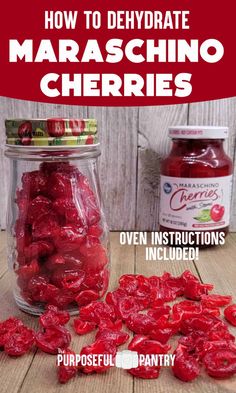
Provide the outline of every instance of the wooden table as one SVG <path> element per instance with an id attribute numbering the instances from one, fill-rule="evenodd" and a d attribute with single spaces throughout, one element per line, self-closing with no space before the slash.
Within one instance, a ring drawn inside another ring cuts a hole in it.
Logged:
<path id="1" fill-rule="evenodd" d="M 126 371 L 114 368 L 101 375 L 80 375 L 65 385 L 58 384 L 56 378 L 55 357 L 39 351 L 34 351 L 19 358 L 11 358 L 0 352 L 0 393 L 14 393 L 65 392 L 92 393 L 96 392 L 107 393 L 148 393 L 153 391 L 161 393 L 183 393 L 187 391 L 191 393 L 217 393 L 236 392 L 236 377 L 226 381 L 217 381 L 203 374 L 194 382 L 186 384 L 173 377 L 169 369 L 162 370 L 160 377 L 156 380 L 149 380 L 133 379 Z M 111 275 L 110 288 L 115 288 L 118 277 L 125 273 L 141 273 L 145 275 L 161 274 L 166 270 L 176 275 L 180 274 L 183 270 L 188 269 L 199 275 L 202 281 L 215 284 L 215 293 L 232 294 L 236 300 L 236 234 L 229 235 L 225 246 L 200 251 L 200 259 L 196 262 L 144 262 L 144 246 L 119 246 L 119 233 L 111 233 L 111 239 Z M 37 329 L 37 318 L 28 315 L 18 310 L 14 302 L 12 294 L 12 273 L 8 271 L 5 254 L 5 234 L 3 231 L 0 236 L 0 279 L 1 307 L 0 320 L 13 315 L 18 316 L 28 325 Z M 94 334 L 79 337 L 73 334 L 73 348 L 78 354 L 82 346 L 92 342 Z M 236 334 L 236 329 L 232 329 L 232 333 Z"/>

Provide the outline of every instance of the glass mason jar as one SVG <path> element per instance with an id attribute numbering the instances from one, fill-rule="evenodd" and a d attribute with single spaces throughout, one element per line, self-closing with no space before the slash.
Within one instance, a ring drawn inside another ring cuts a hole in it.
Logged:
<path id="1" fill-rule="evenodd" d="M 223 142 L 228 136 L 228 127 L 221 127 L 183 126 L 169 127 L 169 136 L 172 140 L 172 146 L 169 155 L 162 161 L 161 168 L 161 187 L 160 210 L 160 231 L 184 231 L 199 232 L 203 231 L 216 232 L 220 231 L 226 234 L 229 229 L 232 180 L 232 174 L 233 168 L 232 161 L 225 152 Z"/>
<path id="2" fill-rule="evenodd" d="M 14 297 L 20 309 L 35 315 L 42 313 L 46 305 L 51 304 L 67 310 L 74 314 L 78 312 L 78 308 L 102 297 L 107 290 L 109 277 L 109 261 L 108 230 L 102 205 L 97 166 L 97 160 L 100 154 L 99 144 L 97 140 L 97 123 L 94 119 L 74 120 L 61 119 L 33 120 L 20 120 L 6 120 L 7 141 L 5 154 L 10 159 L 11 171 L 7 222 L 8 244 L 8 259 L 10 268 L 14 270 Z"/>

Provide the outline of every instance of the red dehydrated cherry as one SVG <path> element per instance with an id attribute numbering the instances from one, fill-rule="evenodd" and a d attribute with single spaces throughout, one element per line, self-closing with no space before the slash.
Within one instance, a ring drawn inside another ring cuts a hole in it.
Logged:
<path id="1" fill-rule="evenodd" d="M 173 354 L 177 355 L 175 356 L 174 365 L 172 366 L 172 370 L 175 376 L 179 379 L 185 382 L 189 382 L 197 378 L 200 373 L 200 366 L 198 362 L 194 357 L 189 354 L 186 348 L 181 345 L 179 345 Z"/>
<path id="2" fill-rule="evenodd" d="M 3 347 L 5 344 L 6 340 L 8 337 L 8 335 L 11 335 L 14 331 L 23 326 L 23 322 L 17 318 L 13 317 L 11 317 L 6 320 L 1 322 L 0 323 L 0 347 Z"/>
<path id="3" fill-rule="evenodd" d="M 207 353 L 224 349 L 228 350 L 229 349 L 235 352 L 236 352 L 236 348 L 235 344 L 231 341 L 226 340 L 214 341 L 207 341 L 203 340 L 205 341 L 203 342 L 200 354 L 200 358 L 203 359 Z"/>
<path id="4" fill-rule="evenodd" d="M 40 194 L 43 195 L 47 196 L 48 188 L 48 179 L 46 175 L 40 171 L 34 171 L 30 172 L 27 172 L 22 175 L 22 186 L 25 193 L 29 195 L 33 198 Z"/>
<path id="5" fill-rule="evenodd" d="M 83 282 L 85 275 L 84 271 L 80 269 L 70 269 L 65 266 L 67 265 L 62 265 L 53 271 L 51 278 L 52 283 L 57 286 L 57 287 L 66 289 L 76 293 L 79 291 Z"/>
<path id="6" fill-rule="evenodd" d="M 227 306 L 224 311 L 224 315 L 226 319 L 231 325 L 236 326 L 236 304 L 232 304 L 232 305 Z"/>
<path id="7" fill-rule="evenodd" d="M 138 281 L 136 277 L 136 275 L 132 274 L 124 274 L 126 275 L 122 275 L 119 279 L 119 283 L 120 287 L 124 289 L 128 294 L 133 294 L 136 290 L 138 287 Z"/>
<path id="8" fill-rule="evenodd" d="M 177 303 L 173 305 L 173 313 L 177 313 L 182 316 L 180 317 L 183 319 L 187 319 L 193 317 L 202 313 L 202 305 L 199 303 L 193 301 L 187 300 Z"/>
<path id="9" fill-rule="evenodd" d="M 83 306 L 88 304 L 92 301 L 98 300 L 99 296 L 98 292 L 97 292 L 93 290 L 83 290 L 85 291 L 82 291 L 76 296 L 75 300 L 79 306 Z"/>
<path id="10" fill-rule="evenodd" d="M 64 170 L 63 172 L 55 171 L 56 172 L 52 172 L 49 178 L 49 185 L 50 183 L 49 192 L 51 197 L 55 199 L 63 197 L 72 199 L 73 197 L 73 193 L 76 192 L 72 190 L 76 189 L 76 181 L 77 183 L 76 177 L 77 176 L 72 173 L 66 173 Z"/>
<path id="11" fill-rule="evenodd" d="M 228 305 L 232 300 L 232 296 L 227 296 L 216 294 L 212 294 L 210 295 L 202 295 L 201 300 L 202 305 L 205 307 L 222 307 Z"/>
<path id="12" fill-rule="evenodd" d="M 166 345 L 162 345 L 159 341 L 151 340 L 147 337 L 142 335 L 136 335 L 133 340 L 129 343 L 128 349 L 138 352 L 140 354 L 163 354 L 167 353 L 170 347 Z M 127 371 L 131 374 L 137 377 L 147 379 L 157 378 L 159 375 L 160 367 L 152 366 L 143 366 L 143 365 Z"/>
<path id="13" fill-rule="evenodd" d="M 201 315 L 193 317 L 192 317 L 188 319 L 185 319 L 181 321 L 181 332 L 184 334 L 188 334 L 194 331 L 198 331 L 207 333 L 208 332 L 212 329 L 218 329 L 224 325 L 223 321 L 216 317 L 209 315 Z"/>
<path id="14" fill-rule="evenodd" d="M 84 321 L 82 320 L 78 317 L 79 318 L 75 318 L 73 324 L 74 322 L 74 329 L 77 334 L 82 335 L 89 333 L 95 329 L 97 325 L 95 322 Z"/>
<path id="15" fill-rule="evenodd" d="M 15 272 L 24 280 L 28 280 L 34 276 L 39 274 L 40 270 L 40 268 L 37 259 L 33 259 L 29 265 L 27 265 L 22 266 Z"/>
<path id="16" fill-rule="evenodd" d="M 31 261 L 33 259 L 37 259 L 41 257 L 45 257 L 50 255 L 53 253 L 54 249 L 54 247 L 52 243 L 48 241 L 44 240 L 40 240 L 42 241 L 33 242 L 27 247 L 25 247 L 24 251 L 25 257 L 27 261 Z"/>
<path id="17" fill-rule="evenodd" d="M 170 347 L 169 345 L 162 345 L 159 341 L 150 339 L 149 340 L 148 336 L 140 335 L 139 334 L 134 337 L 130 343 L 129 342 L 128 349 L 131 350 L 136 351 L 141 354 L 165 354 L 169 351 Z"/>
<path id="18" fill-rule="evenodd" d="M 76 270 L 78 271 L 68 271 L 65 275 L 62 281 L 62 287 L 74 293 L 78 293 L 79 289 L 80 290 L 82 282 L 83 282 L 85 275 L 84 271 L 80 270 L 82 271 Z"/>
<path id="19" fill-rule="evenodd" d="M 60 253 L 59 253 L 64 259 L 65 264 L 65 268 L 69 269 L 70 270 L 78 270 L 82 268 L 83 266 L 83 262 L 82 262 L 77 248 L 72 251 L 63 251 L 62 249 Z"/>
<path id="20" fill-rule="evenodd" d="M 71 379 L 76 376 L 78 370 L 76 364 L 76 357 L 75 352 L 68 348 L 60 352 L 63 357 L 63 363 L 58 366 L 58 381 L 63 384 L 67 382 Z M 64 357 L 65 355 L 66 359 L 64 361 Z M 73 362 L 70 361 L 73 360 Z"/>
<path id="21" fill-rule="evenodd" d="M 114 310 L 110 305 L 103 302 L 95 301 L 94 301 L 89 304 L 80 308 L 79 315 L 82 320 L 87 321 L 94 322 L 98 324 L 99 324 L 100 320 L 108 318 L 114 321 L 116 318 Z"/>
<path id="22" fill-rule="evenodd" d="M 85 177 L 81 176 L 80 176 L 78 184 L 78 190 L 80 194 L 83 203 L 84 209 L 84 214 L 87 220 L 88 225 L 90 226 L 95 224 L 99 222 L 101 217 L 100 210 L 97 203 L 96 197 L 94 193 L 90 187 L 88 181 Z"/>
<path id="23" fill-rule="evenodd" d="M 84 263 L 83 267 L 87 271 L 96 271 L 94 272 L 100 271 L 107 265 L 108 261 L 108 259 L 106 251 L 102 244 L 100 243 L 99 239 L 91 236 L 87 236 L 85 240 L 81 245 L 79 250 L 83 259 Z"/>
<path id="24" fill-rule="evenodd" d="M 48 257 L 44 265 L 49 271 L 52 271 L 58 268 L 58 267 L 65 266 L 66 261 L 63 255 L 59 254 L 60 253 L 56 253 Z"/>
<path id="25" fill-rule="evenodd" d="M 143 309 L 143 308 L 138 300 L 133 296 L 128 296 L 124 290 L 122 289 L 118 289 L 112 292 L 108 292 L 106 296 L 106 302 L 114 306 L 114 308 L 117 318 L 119 318 L 123 320 L 125 320 L 131 315 Z"/>
<path id="26" fill-rule="evenodd" d="M 127 327 L 132 331 L 139 334 L 147 334 L 152 330 L 156 328 L 157 328 L 157 321 L 152 317 L 148 315 L 142 314 L 137 314 L 139 313 L 130 315 L 126 322 Z"/>
<path id="27" fill-rule="evenodd" d="M 69 305 L 69 304 L 74 302 L 74 296 L 75 296 L 72 292 L 62 288 L 60 288 L 59 290 L 58 288 L 58 293 L 48 299 L 48 302 L 56 306 L 60 309 L 66 309 Z"/>
<path id="28" fill-rule="evenodd" d="M 109 319 L 101 319 L 99 323 L 99 329 L 104 330 L 102 329 L 117 330 L 121 330 L 122 328 L 122 320 L 118 319 L 118 320 L 113 321 Z"/>
<path id="29" fill-rule="evenodd" d="M 158 306 L 149 310 L 148 310 L 147 314 L 156 320 L 158 320 L 161 316 L 165 315 L 169 315 L 171 310 L 171 307 L 167 305 L 162 305 L 164 306 Z"/>
<path id="30" fill-rule="evenodd" d="M 74 250 L 78 250 L 86 235 L 86 232 L 84 227 L 83 226 L 79 227 L 79 226 L 75 224 L 71 224 L 60 228 L 55 235 L 54 241 L 56 246 L 58 250 L 65 252 L 69 252 Z"/>
<path id="31" fill-rule="evenodd" d="M 177 296 L 182 296 L 184 292 L 184 281 L 182 276 L 176 277 L 171 276 L 171 274 L 167 272 L 165 272 L 160 278 L 160 282 L 165 284 L 165 286 L 171 289 L 173 293 Z"/>
<path id="32" fill-rule="evenodd" d="M 222 379 L 228 378 L 232 376 L 236 373 L 236 352 L 235 350 L 227 349 L 219 349 L 217 350 L 208 352 L 205 356 L 204 359 L 204 363 L 206 370 L 206 371 L 210 376 L 215 378 Z"/>
<path id="33" fill-rule="evenodd" d="M 103 229 L 101 228 L 99 224 L 93 224 L 95 225 L 91 225 L 88 229 L 88 233 L 87 231 L 88 236 L 91 236 L 99 238 L 103 233 Z"/>
<path id="34" fill-rule="evenodd" d="M 99 339 L 93 343 L 83 348 L 82 349 L 80 355 L 87 355 L 85 356 L 92 355 L 99 355 L 104 354 L 111 355 L 113 359 L 114 358 L 116 354 L 116 346 L 113 341 L 106 341 Z M 111 365 L 106 365 L 102 362 L 101 361 L 101 365 L 87 365 L 83 367 L 83 372 L 87 374 L 94 372 L 101 373 L 101 372 L 105 372 L 110 366 Z"/>
<path id="35" fill-rule="evenodd" d="M 60 229 L 57 217 L 54 213 L 48 213 L 40 216 L 33 222 L 32 229 L 32 234 L 34 239 L 37 240 L 45 239 L 47 240 L 52 239 L 54 240 L 58 234 L 60 230 Z"/>
<path id="36" fill-rule="evenodd" d="M 26 353 L 32 346 L 34 342 L 35 338 L 35 334 L 33 330 L 28 328 L 25 326 L 18 326 L 8 337 L 4 345 L 4 351 L 10 356 L 20 356 Z"/>
<path id="37" fill-rule="evenodd" d="M 112 341 L 117 346 L 121 345 L 128 341 L 129 337 L 129 334 L 123 331 L 119 330 L 105 329 L 101 329 L 101 327 L 100 327 L 97 333 L 95 338 L 98 339 L 100 339 L 111 342 Z"/>
<path id="38" fill-rule="evenodd" d="M 213 289 L 213 286 L 210 284 L 202 284 L 199 282 L 189 280 L 185 285 L 184 292 L 184 296 L 189 299 L 194 300 L 200 300 L 203 294 L 208 294 L 208 291 Z"/>
<path id="39" fill-rule="evenodd" d="M 80 208 L 76 207 L 75 203 L 72 199 L 68 198 L 59 198 L 54 201 L 53 206 L 54 209 L 58 215 L 62 217 L 65 221 L 66 224 L 77 223 L 75 224 L 81 225 L 85 225 L 84 220 L 84 219 L 81 215 Z M 78 204 L 79 206 L 79 201 Z"/>
<path id="40" fill-rule="evenodd" d="M 46 310 L 40 317 L 39 319 L 39 323 L 45 328 L 55 325 L 64 325 L 69 321 L 70 317 L 69 313 L 66 311 L 59 310 L 58 307 L 57 307 L 53 305 L 47 305 Z"/>
<path id="41" fill-rule="evenodd" d="M 50 212 L 52 205 L 51 201 L 47 198 L 41 195 L 40 195 L 35 198 L 29 203 L 28 208 L 27 222 L 31 224 L 39 217 L 42 215 Z"/>
<path id="42" fill-rule="evenodd" d="M 36 344 L 38 348 L 47 353 L 53 354 L 57 354 L 60 349 L 64 349 L 68 347 L 71 341 L 71 336 L 69 332 L 64 326 L 59 326 L 61 325 L 55 326 L 56 325 L 46 328 L 44 332 L 40 332 L 36 334 Z"/>
<path id="43" fill-rule="evenodd" d="M 139 367 L 135 368 L 128 370 L 129 371 L 127 372 L 136 377 L 144 379 L 155 379 L 159 377 L 160 369 L 160 367 L 149 366 L 145 366 L 141 365 L 143 366 L 137 366 Z"/>
<path id="44" fill-rule="evenodd" d="M 18 209 L 18 220 L 24 224 L 25 225 L 27 220 L 28 206 L 29 206 L 30 196 L 26 191 L 22 190 L 17 190 L 16 193 L 16 199 L 15 201 L 17 205 Z M 16 221 L 16 225 L 17 227 L 17 223 Z"/>

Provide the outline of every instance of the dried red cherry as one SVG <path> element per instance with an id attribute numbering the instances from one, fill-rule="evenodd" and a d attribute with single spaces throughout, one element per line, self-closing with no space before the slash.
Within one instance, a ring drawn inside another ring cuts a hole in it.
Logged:
<path id="1" fill-rule="evenodd" d="M 143 366 L 143 365 L 141 366 L 137 366 L 139 367 L 135 368 L 128 370 L 129 371 L 127 372 L 136 377 L 144 379 L 155 379 L 159 377 L 160 369 L 160 367 L 147 366 Z"/>
<path id="2" fill-rule="evenodd" d="M 94 322 L 98 324 L 99 324 L 100 320 L 108 318 L 114 321 L 116 318 L 114 310 L 110 305 L 103 302 L 95 301 L 94 301 L 89 304 L 80 308 L 80 310 L 79 315 L 82 320 L 87 321 Z"/>
<path id="3" fill-rule="evenodd" d="M 113 321 L 109 319 L 101 319 L 99 323 L 99 328 L 100 330 L 107 329 L 116 331 L 117 330 L 121 330 L 122 328 L 122 320 L 119 319 L 115 321 Z"/>
<path id="4" fill-rule="evenodd" d="M 32 346 L 35 340 L 35 334 L 33 330 L 28 328 L 25 326 L 18 326 L 15 330 L 10 333 L 4 345 L 4 351 L 10 356 L 21 356 L 27 352 Z"/>
<path id="5" fill-rule="evenodd" d="M 79 318 L 75 318 L 74 321 L 74 329 L 77 334 L 82 335 L 89 333 L 95 329 L 97 325 L 95 322 L 84 321 Z"/>
<path id="6" fill-rule="evenodd" d="M 66 356 L 65 362 L 63 357 L 63 359 L 64 363 L 60 364 L 58 367 L 58 381 L 63 384 L 67 382 L 71 379 L 76 376 L 78 370 L 76 366 L 76 357 L 75 352 L 68 348 L 60 352 L 63 356 Z M 72 359 L 74 364 L 68 364 L 67 365 L 68 361 L 70 363 L 70 362 Z"/>
<path id="7" fill-rule="evenodd" d="M 52 207 L 52 205 L 51 201 L 47 198 L 41 195 L 40 195 L 35 198 L 29 203 L 28 208 L 27 222 L 31 224 L 39 217 L 44 214 L 45 214 L 49 213 Z"/>
<path id="8" fill-rule="evenodd" d="M 83 306 L 88 304 L 92 301 L 96 301 L 99 297 L 99 293 L 93 290 L 83 290 L 85 291 L 81 291 L 76 297 L 75 300 L 79 306 Z"/>
<path id="9" fill-rule="evenodd" d="M 228 305 L 232 300 L 232 296 L 227 296 L 216 294 L 213 294 L 209 295 L 202 295 L 201 300 L 203 307 L 222 307 Z"/>
<path id="10" fill-rule="evenodd" d="M 193 356 L 189 354 L 186 348 L 181 345 L 178 345 L 178 346 L 174 353 L 176 355 L 175 357 L 174 364 L 172 368 L 174 375 L 179 379 L 185 382 L 189 382 L 197 378 L 200 373 L 200 366 L 197 360 Z"/>
<path id="11" fill-rule="evenodd" d="M 126 322 L 127 327 L 132 331 L 139 334 L 143 334 L 145 335 L 147 334 L 154 329 L 157 328 L 157 321 L 152 317 L 148 315 L 142 314 L 137 314 L 139 313 L 130 315 Z"/>
<path id="12" fill-rule="evenodd" d="M 114 342 L 115 345 L 118 346 L 123 344 L 128 341 L 129 337 L 129 334 L 123 331 L 119 330 L 106 329 L 102 329 L 100 328 L 96 335 L 95 339 L 101 339 L 105 341 Z"/>
<path id="13" fill-rule="evenodd" d="M 236 374 L 236 352 L 235 350 L 227 349 L 219 349 L 217 350 L 208 352 L 205 356 L 204 359 L 204 363 L 206 370 L 207 374 L 214 378 L 223 379 L 228 378 Z"/>
<path id="14" fill-rule="evenodd" d="M 225 308 L 224 313 L 224 315 L 226 319 L 231 325 L 236 326 L 236 305 L 234 304 L 232 304 Z"/>
<path id="15" fill-rule="evenodd" d="M 43 195 L 47 196 L 48 188 L 48 180 L 46 175 L 40 171 L 33 171 L 31 172 L 27 172 L 22 175 L 22 185 L 24 192 L 30 196 L 32 198 L 36 197 L 38 195 Z"/>
<path id="16" fill-rule="evenodd" d="M 40 268 L 37 259 L 33 259 L 29 265 L 27 265 L 21 266 L 16 272 L 20 277 L 20 278 L 24 280 L 28 280 L 34 276 L 39 274 L 40 270 Z"/>
<path id="17" fill-rule="evenodd" d="M 9 335 L 11 335 L 14 331 L 23 326 L 23 322 L 17 318 L 13 317 L 11 317 L 6 320 L 1 322 L 0 323 L 0 347 L 2 347 L 4 346 Z"/>
<path id="18" fill-rule="evenodd" d="M 69 224 L 71 225 L 63 226 L 56 232 L 54 240 L 57 249 L 64 253 L 76 250 L 78 250 L 86 235 L 86 232 L 84 227 L 83 226 L 79 227 L 80 226 L 73 224 Z"/>
<path id="19" fill-rule="evenodd" d="M 64 349 L 68 347 L 71 341 L 71 336 L 68 330 L 63 326 L 54 326 L 56 325 L 46 328 L 44 332 L 40 332 L 36 334 L 36 344 L 38 348 L 47 353 L 53 354 L 57 354 L 59 350 L 60 350 Z"/>
<path id="20" fill-rule="evenodd" d="M 106 341 L 99 339 L 90 345 L 83 348 L 82 349 L 80 355 L 84 355 L 88 356 L 89 355 L 104 354 L 111 355 L 113 359 L 114 358 L 116 354 L 116 346 L 113 341 Z M 83 367 L 83 372 L 87 374 L 94 372 L 101 373 L 101 372 L 105 372 L 110 366 L 111 365 L 105 365 L 102 361 L 101 363 L 103 364 L 97 366 L 93 365 L 87 365 Z"/>
<path id="21" fill-rule="evenodd" d="M 41 315 L 39 319 L 39 323 L 45 328 L 55 325 L 64 325 L 69 321 L 70 317 L 69 313 L 66 311 L 59 310 L 58 307 L 57 307 L 53 305 L 49 305 L 46 307 L 46 311 Z"/>
<path id="22" fill-rule="evenodd" d="M 53 239 L 54 241 L 57 235 L 58 237 L 58 234 L 60 230 L 60 228 L 57 217 L 54 213 L 48 213 L 40 216 L 33 222 L 32 229 L 32 234 L 34 239 L 37 240 L 45 239 L 48 240 Z"/>

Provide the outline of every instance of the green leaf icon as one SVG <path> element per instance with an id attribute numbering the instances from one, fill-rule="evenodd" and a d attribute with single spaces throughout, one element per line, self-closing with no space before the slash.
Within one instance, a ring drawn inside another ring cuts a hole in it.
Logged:
<path id="1" fill-rule="evenodd" d="M 207 222 L 211 221 L 210 210 L 211 209 L 203 209 L 197 217 L 194 217 L 194 219 L 200 222 Z"/>

